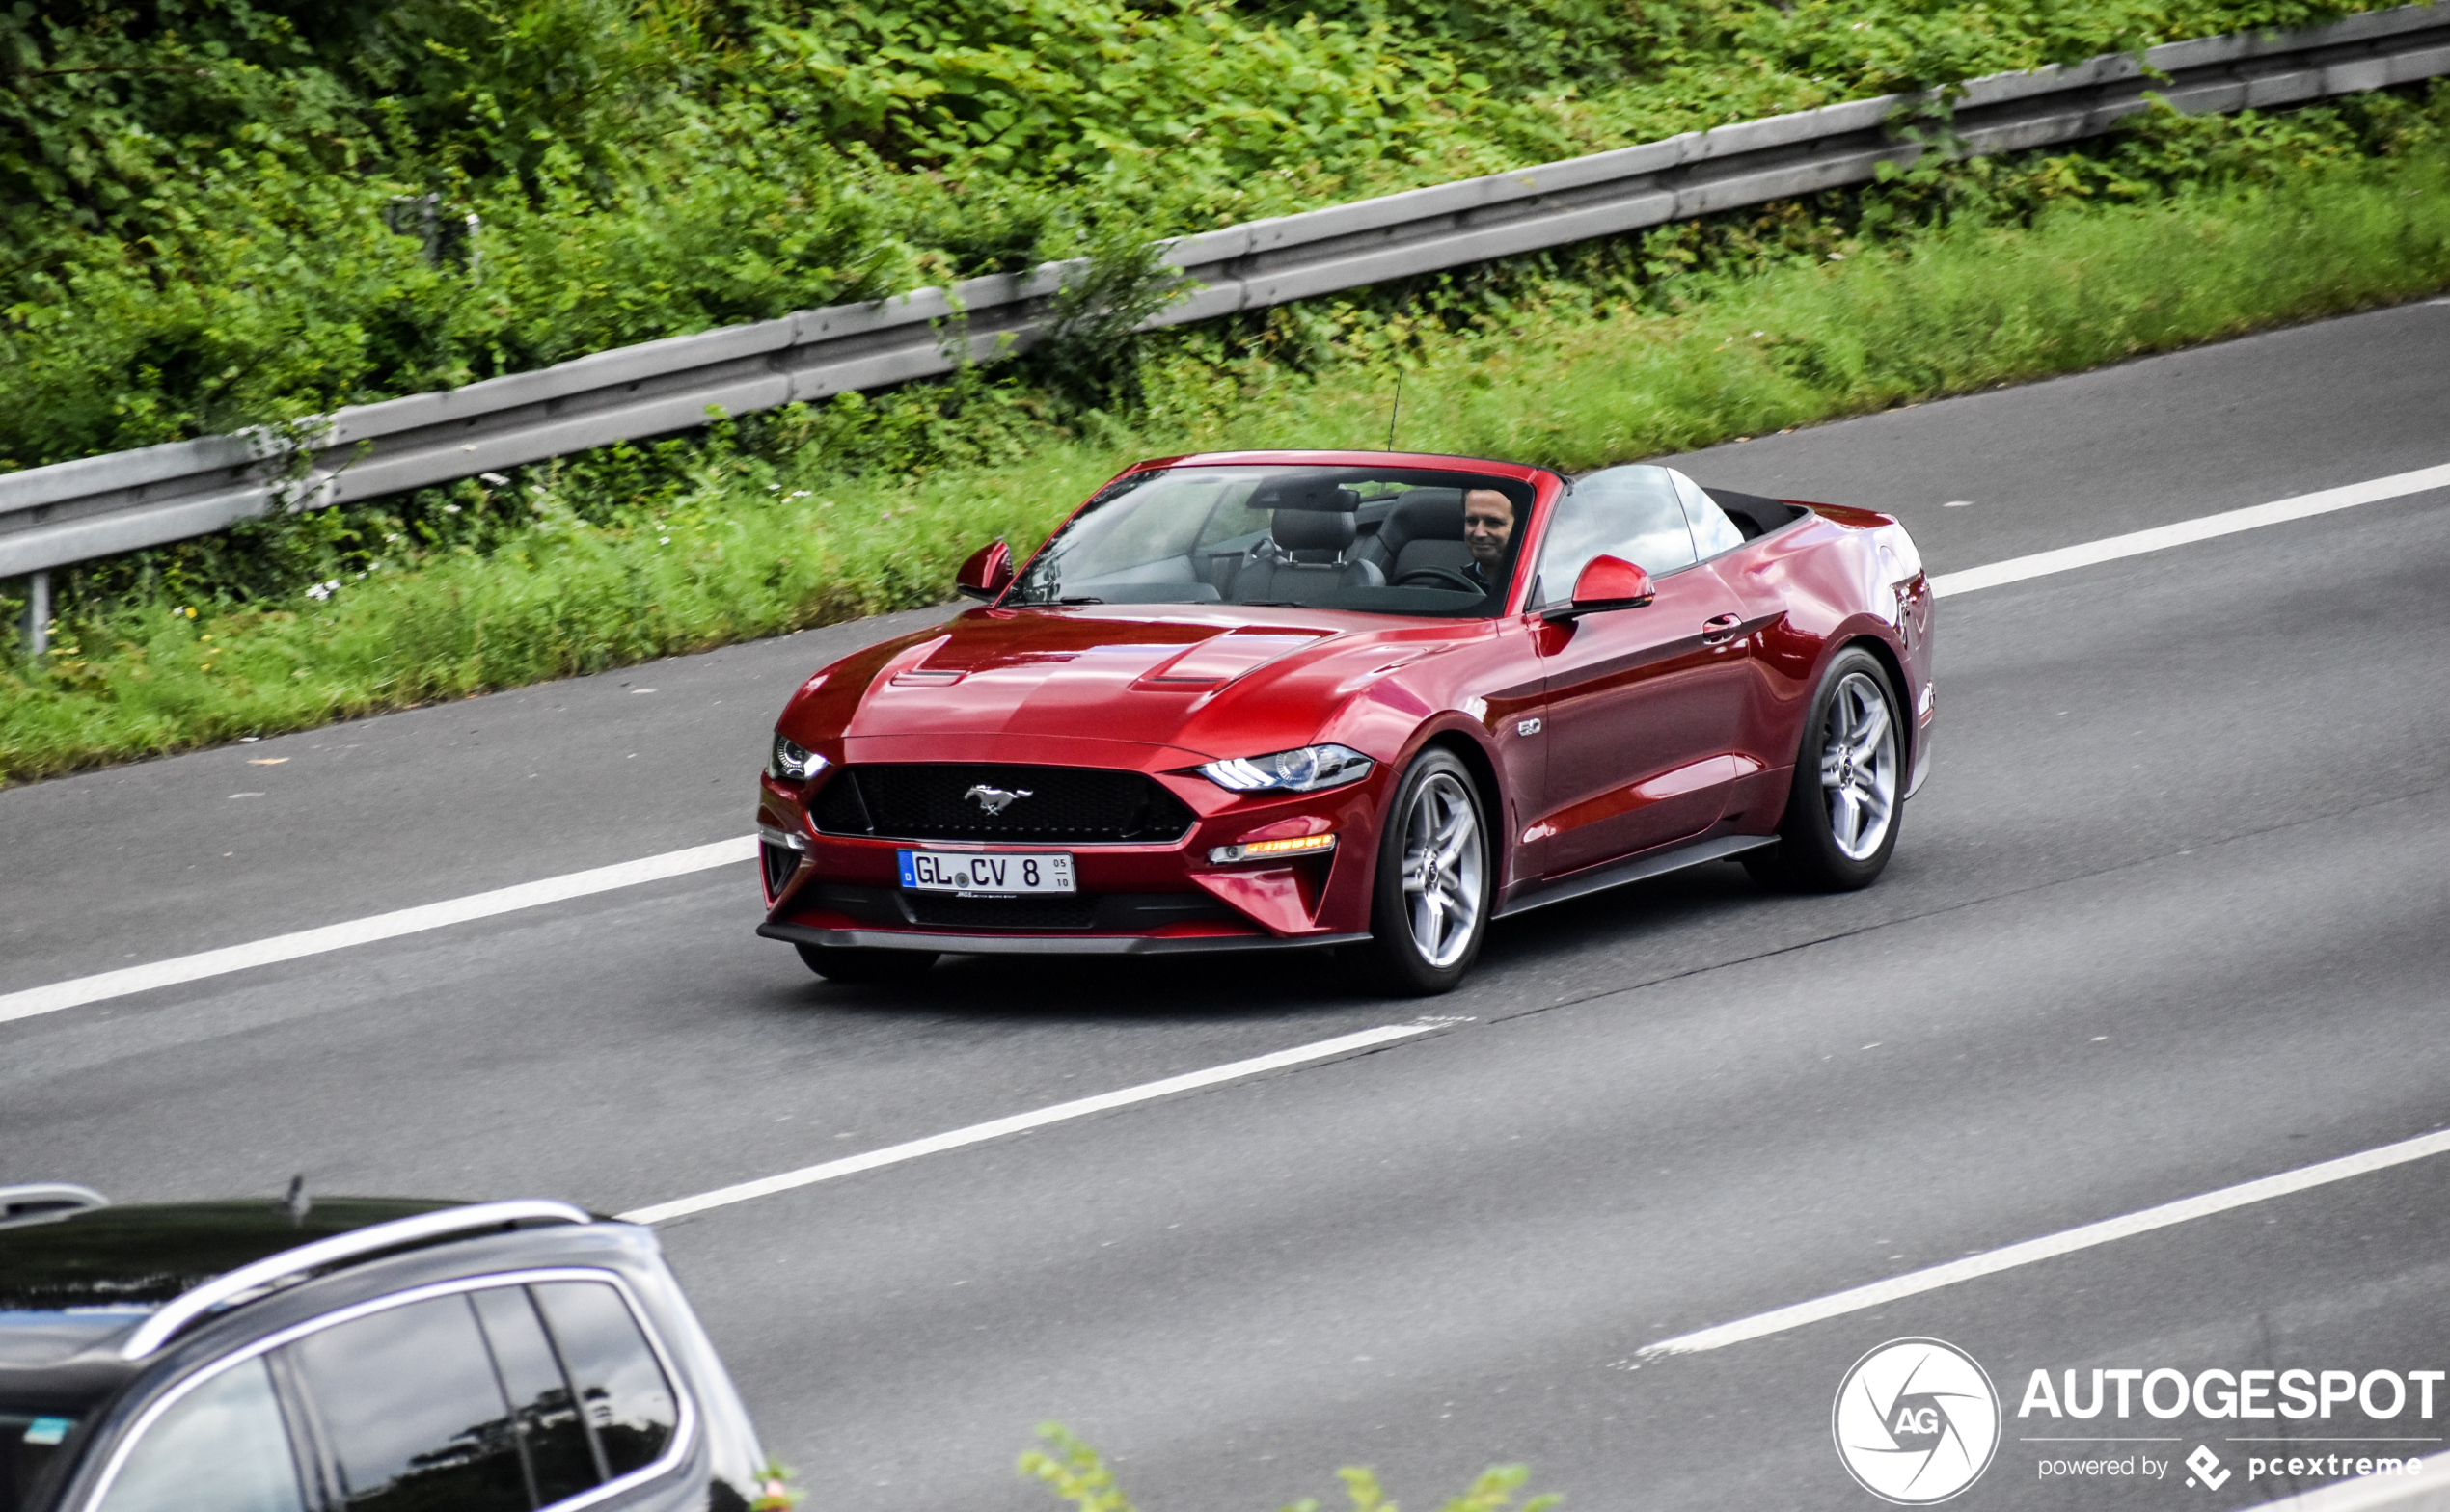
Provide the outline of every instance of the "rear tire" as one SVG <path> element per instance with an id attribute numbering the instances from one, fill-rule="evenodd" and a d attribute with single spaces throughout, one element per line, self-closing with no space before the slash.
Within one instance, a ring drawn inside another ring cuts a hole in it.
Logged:
<path id="1" fill-rule="evenodd" d="M 1756 881 L 1777 891 L 1838 892 L 1866 887 L 1881 875 L 1895 848 L 1904 804 L 1906 744 L 1899 701 L 1887 670 L 1870 653 L 1852 647 L 1837 656 L 1824 675 L 1805 722 L 1786 810 L 1777 845 L 1744 853 L 1741 861 Z"/>
<path id="2" fill-rule="evenodd" d="M 873 984 L 910 980 L 925 973 L 938 958 L 938 953 L 926 951 L 827 946 L 803 943 L 795 946 L 802 959 L 813 973 L 828 980 L 844 984 Z"/>
<path id="3" fill-rule="evenodd" d="M 1372 941 L 1355 951 L 1372 985 L 1395 996 L 1425 996 L 1449 992 L 1471 970 L 1484 937 L 1491 907 L 1495 867 L 1479 792 L 1464 765 L 1449 751 L 1433 748 L 1417 757 L 1398 784 L 1382 827 L 1374 892 Z"/>

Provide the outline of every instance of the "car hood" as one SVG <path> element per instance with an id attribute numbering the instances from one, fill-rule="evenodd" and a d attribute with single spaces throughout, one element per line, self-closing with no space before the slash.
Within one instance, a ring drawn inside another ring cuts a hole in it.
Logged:
<path id="1" fill-rule="evenodd" d="M 925 759 L 925 738 L 1019 737 L 1050 747 L 1077 740 L 1169 747 L 1200 757 L 1250 753 L 1307 742 L 1345 700 L 1389 672 L 1484 629 L 1479 622 L 1413 621 L 1343 612 L 1167 606 L 1157 608 L 980 609 L 839 662 L 803 687 L 782 727 L 804 744 L 839 738 L 880 759 Z"/>

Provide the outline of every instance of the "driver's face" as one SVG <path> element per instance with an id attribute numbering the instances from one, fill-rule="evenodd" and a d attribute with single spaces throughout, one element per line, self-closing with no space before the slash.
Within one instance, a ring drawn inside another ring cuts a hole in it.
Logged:
<path id="1" fill-rule="evenodd" d="M 1472 557 L 1484 567 L 1492 567 L 1501 562 L 1507 550 L 1514 524 L 1513 505 L 1504 493 L 1489 489 L 1469 490 L 1464 497 L 1464 537 Z"/>

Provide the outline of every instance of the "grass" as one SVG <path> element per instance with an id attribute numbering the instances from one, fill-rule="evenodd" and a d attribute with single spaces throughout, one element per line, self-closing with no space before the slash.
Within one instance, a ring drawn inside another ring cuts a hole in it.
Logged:
<path id="1" fill-rule="evenodd" d="M 944 599 L 959 559 L 994 537 L 1031 545 L 1098 482 L 1137 456 L 1233 446 L 1377 446 L 1385 442 L 1387 367 L 1353 362 L 1306 372 L 1286 362 L 1204 360 L 1193 336 L 1148 359 L 1148 403 L 1134 419 L 1061 428 L 981 403 L 982 454 L 922 472 L 846 473 L 827 446 L 701 446 L 652 506 L 587 519 L 585 464 L 526 470 L 515 487 L 472 487 L 462 507 L 513 522 L 487 555 L 462 546 L 273 607 L 184 606 L 141 592 L 68 625 L 43 664 L 0 671 L 0 780 L 14 781 L 463 696 Z M 2450 285 L 2450 153 L 2439 147 L 2268 185 L 2189 193 L 2137 206 L 2064 202 L 2024 227 L 1970 224 L 1748 274 L 1699 278 L 1669 311 L 1627 301 L 1595 310 L 1526 302 L 1459 335 L 1412 340 L 1404 360 L 1403 446 L 1583 469 L 2055 373 L 2429 294 Z M 814 413 L 775 421 L 818 435 L 827 417 Z"/>

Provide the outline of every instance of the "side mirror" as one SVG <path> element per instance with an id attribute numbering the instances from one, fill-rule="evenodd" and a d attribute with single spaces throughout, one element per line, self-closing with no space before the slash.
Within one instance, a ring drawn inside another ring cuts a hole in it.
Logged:
<path id="1" fill-rule="evenodd" d="M 1577 578 L 1568 604 L 1552 606 L 1542 611 L 1543 617 L 1553 621 L 1568 620 L 1585 614 L 1647 606 L 1656 593 L 1650 577 L 1643 567 L 1612 555 L 1602 554 L 1590 559 Z"/>
<path id="2" fill-rule="evenodd" d="M 962 596 L 993 602 L 1013 580 L 1014 571 L 1010 551 L 1006 543 L 1000 540 L 975 552 L 963 565 L 957 574 L 956 588 Z"/>

